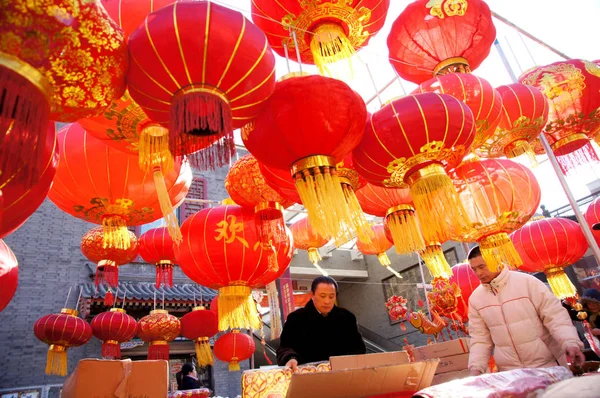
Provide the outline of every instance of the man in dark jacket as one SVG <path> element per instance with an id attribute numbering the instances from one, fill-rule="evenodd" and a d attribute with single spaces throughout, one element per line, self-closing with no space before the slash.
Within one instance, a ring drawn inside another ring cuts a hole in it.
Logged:
<path id="1" fill-rule="evenodd" d="M 294 372 L 299 364 L 328 360 L 332 356 L 365 354 L 366 350 L 362 337 L 358 330 L 356 317 L 349 311 L 335 305 L 338 287 L 336 282 L 332 277 L 320 276 L 313 281 L 311 288 L 312 298 L 304 307 L 289 314 L 281 335 L 280 346 L 277 352 L 278 365 L 290 367 Z"/>

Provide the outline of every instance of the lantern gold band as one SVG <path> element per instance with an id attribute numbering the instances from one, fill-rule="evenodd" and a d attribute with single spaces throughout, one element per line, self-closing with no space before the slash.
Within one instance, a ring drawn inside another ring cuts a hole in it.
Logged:
<path id="1" fill-rule="evenodd" d="M 349 178 L 342 176 L 338 176 L 339 180 L 341 184 L 346 184 L 351 186 L 354 187 L 354 186 L 350 180 Z"/>
<path id="2" fill-rule="evenodd" d="M 406 177 L 406 182 L 410 185 L 416 183 L 419 179 L 431 176 L 438 175 L 447 175 L 444 169 L 441 165 L 436 163 L 433 163 L 417 170 Z"/>
<path id="3" fill-rule="evenodd" d="M 65 352 L 67 349 L 67 347 L 62 345 L 56 344 L 51 344 L 49 347 L 49 351 L 58 352 Z"/>
<path id="4" fill-rule="evenodd" d="M 425 241 L 426 248 L 440 247 L 441 248 L 442 246 L 440 242 L 434 241 L 427 241 L 426 243 Z"/>
<path id="5" fill-rule="evenodd" d="M 564 146 L 576 141 L 585 140 L 589 140 L 589 139 L 585 134 L 581 133 L 576 133 L 563 138 L 555 142 L 551 145 L 552 150 L 554 151 L 559 149 Z"/>
<path id="6" fill-rule="evenodd" d="M 174 263 L 170 260 L 160 260 L 155 264 L 158 265 L 171 265 Z"/>
<path id="7" fill-rule="evenodd" d="M 98 262 L 98 266 L 101 267 L 107 266 L 110 267 L 116 267 L 117 265 L 115 261 L 111 260 L 101 260 Z"/>
<path id="8" fill-rule="evenodd" d="M 564 272 L 563 268 L 554 266 L 549 267 L 551 268 L 547 268 L 543 271 L 548 275 L 563 273 Z"/>
<path id="9" fill-rule="evenodd" d="M 199 343 L 208 342 L 209 340 L 209 338 L 207 337 L 200 337 L 196 339 L 195 342 Z"/>
<path id="10" fill-rule="evenodd" d="M 434 69 L 433 71 L 433 75 L 435 76 L 439 74 L 442 70 L 450 66 L 455 65 L 464 65 L 468 68 L 469 68 L 469 64 L 467 60 L 465 58 L 461 57 L 452 57 L 440 62 Z"/>
<path id="11" fill-rule="evenodd" d="M 13 55 L 0 51 L 0 66 L 10 70 L 24 78 L 37 88 L 44 96 L 48 102 L 50 102 L 53 94 L 53 90 L 52 86 L 46 77 L 38 70 L 26 62 Z"/>
<path id="12" fill-rule="evenodd" d="M 157 309 L 158 310 L 154 310 L 150 311 L 150 315 L 159 314 L 168 314 L 168 311 L 167 310 Z"/>
<path id="13" fill-rule="evenodd" d="M 399 205 L 389 208 L 386 213 L 386 217 L 396 212 L 402 211 L 406 211 L 413 212 L 415 211 L 413 206 L 411 205 L 406 204 L 402 204 L 400 205 Z"/>
<path id="14" fill-rule="evenodd" d="M 505 146 L 504 150 L 504 154 L 505 154 L 507 158 L 513 158 L 521 155 L 532 149 L 529 143 L 526 139 L 518 139 Z"/>
<path id="15" fill-rule="evenodd" d="M 297 77 L 309 76 L 310 74 L 307 72 L 302 72 L 298 71 L 296 72 L 291 72 L 286 74 L 279 78 L 278 82 Z"/>
<path id="16" fill-rule="evenodd" d="M 254 209 L 255 213 L 260 211 L 273 209 L 281 211 L 283 211 L 283 207 L 280 203 L 273 201 L 267 201 L 265 202 L 261 202 L 257 205 L 256 205 Z"/>
<path id="17" fill-rule="evenodd" d="M 197 306 L 192 308 L 192 311 L 196 311 L 205 310 L 205 307 L 201 305 L 202 306 Z"/>
<path id="18" fill-rule="evenodd" d="M 175 93 L 173 99 L 177 97 L 193 93 L 209 93 L 214 95 L 218 97 L 222 100 L 227 104 L 229 104 L 229 101 L 226 96 L 222 91 L 215 87 L 209 86 L 207 88 L 205 84 L 193 84 L 181 88 Z"/>
<path id="19" fill-rule="evenodd" d="M 147 124 L 146 124 L 142 127 L 141 132 L 149 135 L 153 137 L 160 137 L 168 135 L 168 129 L 161 125 L 157 123 L 149 123 Z"/>
<path id="20" fill-rule="evenodd" d="M 109 344 L 120 345 L 120 342 L 115 340 L 108 340 L 104 341 L 105 344 Z"/>
<path id="21" fill-rule="evenodd" d="M 60 312 L 61 314 L 65 314 L 77 317 L 78 315 L 78 311 L 74 309 L 64 308 L 62 308 Z"/>
<path id="22" fill-rule="evenodd" d="M 127 312 L 123 309 L 119 308 L 112 308 L 111 307 L 110 312 L 114 312 L 125 313 Z"/>
<path id="23" fill-rule="evenodd" d="M 150 346 L 154 346 L 159 345 L 163 346 L 164 345 L 168 345 L 168 342 L 163 340 L 155 340 L 157 341 L 152 341 L 150 342 Z"/>
<path id="24" fill-rule="evenodd" d="M 239 329 L 235 329 L 231 331 L 233 332 L 232 333 L 236 334 L 241 332 L 240 331 Z M 232 359 L 234 359 L 233 357 Z"/>
<path id="25" fill-rule="evenodd" d="M 316 155 L 303 158 L 297 161 L 292 164 L 292 176 L 296 175 L 295 174 L 304 170 L 319 167 L 325 167 L 327 166 L 335 168 L 335 158 L 330 156 L 320 155 Z"/>

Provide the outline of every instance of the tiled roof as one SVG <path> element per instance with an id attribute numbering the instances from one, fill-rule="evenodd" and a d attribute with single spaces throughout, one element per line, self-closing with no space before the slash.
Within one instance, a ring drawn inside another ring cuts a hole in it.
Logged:
<path id="1" fill-rule="evenodd" d="M 175 301 L 193 301 L 194 299 L 200 302 L 201 298 L 204 302 L 212 300 L 217 295 L 217 291 L 195 284 L 174 284 L 173 288 L 169 287 L 156 289 L 155 284 L 150 282 L 119 282 L 118 298 L 121 299 L 125 296 L 125 300 L 129 299 L 142 300 L 154 300 L 156 294 L 157 301 L 162 300 L 164 290 L 164 300 Z M 103 284 L 99 285 L 97 289 L 94 283 L 86 283 L 81 285 L 83 298 L 101 299 L 105 296 L 107 289 Z"/>

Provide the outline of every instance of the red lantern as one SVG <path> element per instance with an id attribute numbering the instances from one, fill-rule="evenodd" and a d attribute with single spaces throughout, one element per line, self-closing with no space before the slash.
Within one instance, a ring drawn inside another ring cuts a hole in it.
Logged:
<path id="1" fill-rule="evenodd" d="M 259 162 L 271 167 L 291 171 L 295 180 L 296 188 L 307 211 L 310 222 L 315 231 L 321 235 L 339 237 L 346 236 L 351 240 L 354 214 L 350 210 L 335 166 L 346 157 L 359 142 L 362 136 L 366 117 L 366 107 L 363 100 L 344 82 L 334 79 L 318 76 L 301 76 L 287 78 L 277 83 L 275 91 L 269 100 L 267 106 L 254 123 L 242 132 L 242 138 L 247 148 Z M 370 229 L 365 233 L 362 228 L 355 231 L 363 241 L 368 241 Z"/>
<path id="2" fill-rule="evenodd" d="M 317 2 L 300 0 L 253 0 L 251 9 L 254 23 L 265 32 L 272 47 L 280 56 L 285 57 L 298 51 L 300 55 L 298 62 L 314 64 L 324 73 L 327 69 L 326 65 L 348 58 L 357 50 L 367 45 L 370 38 L 376 34 L 383 27 L 389 6 L 391 0 L 351 0 L 347 1 L 327 0 Z M 296 36 L 296 42 L 290 31 Z"/>
<path id="3" fill-rule="evenodd" d="M 255 350 L 255 344 L 253 338 L 247 334 L 242 333 L 238 330 L 233 330 L 232 332 L 224 334 L 215 342 L 214 349 L 215 355 L 219 360 L 229 363 L 229 372 L 240 370 L 239 362 L 250 358 Z"/>
<path id="4" fill-rule="evenodd" d="M 43 342 L 50 345 L 48 352 L 45 373 L 49 375 L 67 376 L 67 355 L 66 350 L 70 347 L 76 347 L 86 343 L 92 338 L 92 330 L 89 324 L 78 316 L 78 311 L 71 309 L 63 308 L 59 314 L 52 314 L 46 315 L 37 320 L 34 325 L 34 333 L 36 337 Z"/>
<path id="5" fill-rule="evenodd" d="M 195 342 L 196 358 L 200 366 L 204 366 L 213 365 L 214 361 L 210 344 L 209 339 L 218 333 L 218 318 L 214 311 L 207 310 L 202 306 L 192 308 L 192 311 L 184 315 L 181 319 L 181 335 Z"/>
<path id="6" fill-rule="evenodd" d="M 105 359 L 121 359 L 120 343 L 130 341 L 137 333 L 138 325 L 135 319 L 131 316 L 127 314 L 125 310 L 117 308 L 113 308 L 109 311 L 100 313 L 92 319 L 91 324 L 93 335 L 97 338 L 102 341 L 102 357 Z"/>
<path id="7" fill-rule="evenodd" d="M 459 287 L 461 294 L 461 298 L 458 303 L 457 311 L 463 320 L 463 322 L 468 322 L 468 305 L 469 299 L 474 290 L 480 285 L 480 282 L 468 263 L 462 263 L 456 265 L 451 268 L 452 272 L 452 276 L 450 277 L 449 282 L 455 284 Z"/>
<path id="8" fill-rule="evenodd" d="M 500 94 L 502 99 L 502 111 L 499 125 L 495 132 L 482 146 L 476 148 L 476 154 L 486 158 L 493 158 L 504 157 L 513 158 L 524 154 L 528 154 L 533 164 L 537 163 L 531 144 L 537 139 L 548 119 L 548 103 L 541 91 L 532 86 L 516 83 L 498 87 L 497 90 Z"/>
<path id="9" fill-rule="evenodd" d="M 156 268 L 156 272 L 155 285 L 157 289 L 163 286 L 173 287 L 173 267 L 176 262 L 174 250 L 174 243 L 166 228 L 162 227 L 148 230 L 139 237 L 139 254 L 146 262 L 155 264 Z"/>
<path id="10" fill-rule="evenodd" d="M 594 138 L 600 126 L 600 68 L 591 62 L 580 60 L 567 60 L 536 68 L 523 74 L 519 79 L 521 83 L 533 86 L 541 90 L 548 99 L 550 108 L 548 122 L 545 127 L 544 133 L 563 170 L 567 172 L 582 164 L 592 161 L 598 162 L 598 158 L 593 148 L 589 144 L 589 140 Z"/>
<path id="11" fill-rule="evenodd" d="M 293 178 L 290 174 L 289 170 L 286 170 L 269 167 L 259 162 L 259 169 L 267 184 L 283 197 L 282 198 L 288 202 L 292 202 L 300 204 L 302 203 Z"/>
<path id="12" fill-rule="evenodd" d="M 60 209 L 78 218 L 98 224 L 102 224 L 104 228 L 104 244 L 110 247 L 127 248 L 129 244 L 129 234 L 126 227 L 149 223 L 161 217 L 161 203 L 167 201 L 173 207 L 177 207 L 183 201 L 193 178 L 188 164 L 177 163 L 172 171 L 164 176 L 164 186 L 158 190 L 150 175 L 138 168 L 138 158 L 107 146 L 101 141 L 89 135 L 75 122 L 58 132 L 59 148 L 62 157 L 49 197 Z"/>
<path id="13" fill-rule="evenodd" d="M 436 75 L 457 72 L 469 72 L 476 69 L 488 55 L 496 36 L 496 32 L 489 7 L 483 0 L 448 0 L 440 1 L 418 0 L 409 4 L 394 22 L 387 40 L 390 61 L 395 69 L 402 78 L 418 84 Z"/>
<path id="14" fill-rule="evenodd" d="M 584 212 L 584 217 L 589 226 L 592 230 L 592 233 L 596 241 L 600 246 L 600 231 L 592 229 L 592 227 L 600 222 L 600 198 L 596 198 L 592 203 L 590 203 L 585 213 Z"/>
<path id="15" fill-rule="evenodd" d="M 0 312 L 3 311 L 12 299 L 16 291 L 18 284 L 18 261 L 11 249 L 6 244 L 3 240 L 0 240 Z"/>
<path id="16" fill-rule="evenodd" d="M 19 168 L 12 176 L 6 175 L 5 178 L 0 178 L 0 189 L 3 202 L 0 212 L 0 238 L 8 235 L 20 227 L 41 205 L 49 192 L 58 164 L 59 155 L 55 131 L 54 122 L 50 122 L 47 126 L 48 131 L 45 137 L 45 142 L 38 141 L 38 145 L 44 149 L 40 157 L 28 160 L 28 162 L 39 163 L 39 174 L 34 173 L 33 175 L 37 182 L 33 187 L 29 186 L 26 174 L 26 167 Z M 9 151 L 9 146 L 3 146 Z"/>
<path id="17" fill-rule="evenodd" d="M 123 30 L 125 42 L 137 27 L 143 22 L 147 15 L 159 9 L 176 1 L 172 0 L 101 0 L 102 4 L 110 16 L 119 26 Z"/>
<path id="18" fill-rule="evenodd" d="M 517 251 L 523 260 L 523 264 L 519 269 L 529 272 L 538 272 L 543 271 L 546 275 L 553 293 L 560 299 L 575 297 L 577 293 L 575 288 L 565 273 L 563 269 L 579 260 L 587 252 L 588 244 L 580 226 L 576 222 L 563 218 L 546 218 L 529 222 L 510 236 Z"/>
<path id="19" fill-rule="evenodd" d="M 150 314 L 139 320 L 138 327 L 138 337 L 143 340 L 150 343 L 147 360 L 156 360 L 160 359 L 169 360 L 169 342 L 173 341 L 180 334 L 181 326 L 178 318 L 169 314 L 167 310 L 152 310 Z"/>
<path id="20" fill-rule="evenodd" d="M 302 250 L 307 250 L 309 260 L 324 276 L 329 274 L 321 268 L 318 263 L 322 260 L 322 258 L 318 250 L 319 248 L 325 246 L 331 239 L 330 235 L 324 237 L 316 233 L 311 226 L 308 218 L 303 218 L 291 224 L 290 229 L 292 233 L 294 242 L 294 248 Z"/>
<path id="21" fill-rule="evenodd" d="M 391 262 L 386 253 L 393 245 L 391 241 L 390 242 L 386 236 L 383 224 L 373 225 L 372 228 L 374 235 L 370 243 L 365 243 L 359 240 L 356 241 L 357 250 L 366 255 L 376 255 L 381 265 L 385 266 L 389 271 L 399 278 L 402 278 L 399 273 L 390 267 Z"/>
<path id="22" fill-rule="evenodd" d="M 526 223 L 538 209 L 541 197 L 541 189 L 533 173 L 526 167 L 518 163 L 505 159 L 488 159 L 479 161 L 475 160 L 466 161 L 456 168 L 452 176 L 466 215 L 468 227 L 457 234 L 456 239 L 465 242 L 477 241 L 480 246 L 482 255 L 490 270 L 495 271 L 501 269 L 505 264 L 515 268 L 523 263 L 515 250 L 508 234 L 518 229 Z"/>
<path id="23" fill-rule="evenodd" d="M 464 103 L 447 94 L 425 93 L 409 96 L 393 101 L 372 115 L 360 145 L 354 150 L 353 155 L 357 171 L 372 184 L 389 187 L 400 188 L 410 187 L 410 193 L 418 215 L 425 240 L 443 242 L 448 239 L 453 228 L 460 228 L 464 223 L 456 192 L 444 168 L 449 169 L 454 168 L 469 151 L 475 135 L 475 125 L 472 112 Z"/>
<path id="24" fill-rule="evenodd" d="M 187 218 L 182 225 L 183 242 L 175 248 L 176 257 L 182 270 L 189 278 L 202 285 L 219 290 L 219 330 L 226 330 L 232 328 L 260 328 L 260 320 L 251 293 L 252 288 L 263 287 L 283 274 L 291 261 L 292 251 L 291 233 L 286 240 L 274 244 L 273 248 L 265 248 L 258 239 L 252 213 L 238 206 L 229 205 L 204 209 Z M 276 256 L 276 265 L 268 258 Z"/>
<path id="25" fill-rule="evenodd" d="M 275 60 L 264 34 L 240 13 L 207 1 L 174 3 L 150 14 L 145 21 L 129 38 L 129 47 L 131 62 L 127 77 L 131 96 L 141 106 L 151 119 L 169 128 L 169 147 L 174 156 L 189 154 L 193 165 L 200 167 L 219 167 L 227 164 L 234 153 L 233 128 L 239 128 L 252 121 L 273 91 L 275 80 Z"/>

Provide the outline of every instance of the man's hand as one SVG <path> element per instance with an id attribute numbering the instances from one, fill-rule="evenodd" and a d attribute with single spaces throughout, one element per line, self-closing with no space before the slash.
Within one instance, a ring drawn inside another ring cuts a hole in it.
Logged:
<path id="1" fill-rule="evenodd" d="M 475 369 L 471 369 L 470 372 L 470 376 L 478 376 L 482 374 L 479 370 Z"/>
<path id="2" fill-rule="evenodd" d="M 297 370 L 298 362 L 294 357 L 287 362 L 285 366 L 289 368 L 291 368 L 292 372 L 296 372 Z"/>
<path id="3" fill-rule="evenodd" d="M 583 365 L 585 362 L 585 356 L 577 346 L 569 346 L 566 350 L 566 354 L 570 360 L 572 365 L 579 367 Z"/>

